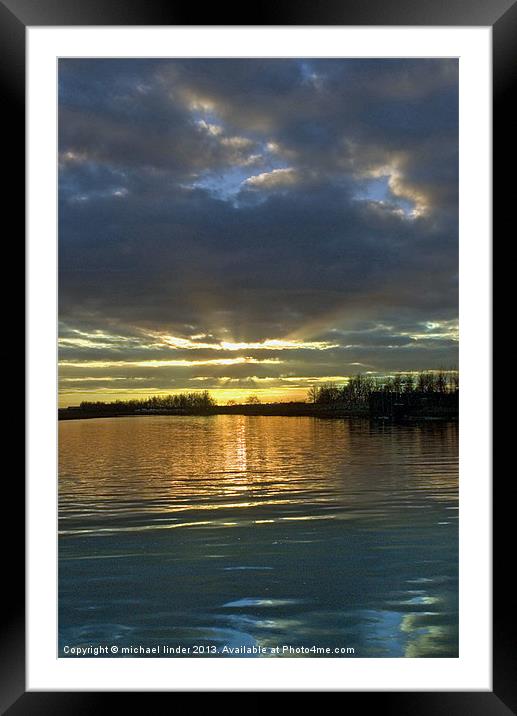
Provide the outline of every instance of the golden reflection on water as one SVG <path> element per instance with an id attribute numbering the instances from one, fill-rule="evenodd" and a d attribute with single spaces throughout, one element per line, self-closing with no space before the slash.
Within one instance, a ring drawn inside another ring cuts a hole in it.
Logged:
<path id="1" fill-rule="evenodd" d="M 278 418 L 250 418 L 243 416 L 217 416 L 210 418 L 179 418 L 186 423 L 181 425 L 167 418 L 119 419 L 110 421 L 108 428 L 106 420 L 76 421 L 60 425 L 60 494 L 63 508 L 70 498 L 80 498 L 95 509 L 113 506 L 113 498 L 148 500 L 145 510 L 165 512 L 185 511 L 195 506 L 196 510 L 236 509 L 268 504 L 292 504 L 297 502 L 300 490 L 312 492 L 314 496 L 321 491 L 321 465 L 332 463 L 332 455 L 328 453 L 328 432 L 338 433 L 341 453 L 347 444 L 347 423 L 327 423 L 324 431 L 318 429 L 318 423 L 309 419 L 290 419 L 278 429 Z"/>
<path id="2" fill-rule="evenodd" d="M 143 622 L 152 619 L 157 602 L 166 599 L 161 608 L 168 621 L 159 627 L 179 639 L 186 639 L 185 620 L 208 639 L 246 639 L 249 643 L 274 644 L 281 637 L 300 642 L 353 638 L 363 650 L 358 656 L 417 656 L 456 655 L 457 647 L 457 567 L 458 443 L 457 424 L 400 426 L 362 421 L 223 415 L 206 417 L 147 417 L 68 421 L 59 423 L 59 519 L 61 564 L 75 576 L 71 582 L 61 570 L 61 625 L 68 638 L 85 631 L 80 625 L 84 609 L 110 613 L 110 623 L 121 621 L 113 595 L 132 584 L 134 602 L 141 605 Z M 140 585 L 137 575 L 155 569 L 158 580 L 169 579 L 148 605 L 142 595 L 150 590 L 148 575 Z M 103 623 L 93 620 L 90 634 L 100 638 Z M 77 581 L 86 580 L 80 595 L 74 585 Z M 132 625 L 135 635 L 141 628 L 141 622 Z M 173 570 L 182 568 L 179 583 Z M 128 624 L 136 617 L 124 615 Z M 105 577 L 100 565 L 109 567 Z"/>
<path id="3" fill-rule="evenodd" d="M 237 416 L 215 416 L 207 418 L 127 418 L 60 422 L 60 500 L 62 524 L 71 517 L 132 517 L 146 515 L 146 525 L 133 525 L 134 529 L 164 528 L 168 517 L 194 510 L 198 513 L 256 509 L 268 506 L 282 508 L 274 517 L 260 515 L 261 520 L 283 519 L 304 520 L 359 517 L 361 508 L 368 510 L 371 516 L 383 516 L 387 502 L 391 509 L 397 504 L 405 509 L 422 509 L 422 499 L 449 502 L 457 488 L 457 475 L 454 455 L 455 425 L 434 432 L 429 461 L 429 433 L 419 430 L 386 432 L 382 430 L 372 431 L 368 424 L 355 425 L 349 421 Z M 443 459 L 436 459 L 436 438 L 447 443 Z M 309 496 L 309 510 L 304 509 L 304 496 Z M 321 514 L 330 509 L 333 514 Z"/>

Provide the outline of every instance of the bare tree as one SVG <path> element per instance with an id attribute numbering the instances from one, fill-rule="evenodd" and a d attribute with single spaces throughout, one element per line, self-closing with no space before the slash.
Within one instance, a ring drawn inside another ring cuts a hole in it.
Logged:
<path id="1" fill-rule="evenodd" d="M 320 390 L 318 386 L 314 385 L 312 385 L 309 389 L 307 395 L 308 401 L 312 403 L 316 403 L 319 402 L 319 394 Z"/>
<path id="2" fill-rule="evenodd" d="M 440 369 L 435 377 L 435 388 L 437 392 L 442 393 L 447 392 L 448 381 L 447 374 L 444 369 Z"/>
<path id="3" fill-rule="evenodd" d="M 337 402 L 341 399 L 341 390 L 333 383 L 328 382 L 322 385 L 319 389 L 318 394 L 318 398 L 317 402 L 324 404 L 329 404 Z"/>
<path id="4" fill-rule="evenodd" d="M 415 382 L 413 374 L 407 373 L 402 380 L 402 381 L 404 392 L 409 393 L 414 391 L 415 387 Z"/>
<path id="5" fill-rule="evenodd" d="M 436 382 L 434 374 L 429 371 L 425 371 L 420 373 L 419 373 L 417 381 L 417 389 L 419 392 L 430 393 L 435 391 L 436 387 Z"/>
<path id="6" fill-rule="evenodd" d="M 392 382 L 393 390 L 393 391 L 397 393 L 401 393 L 403 388 L 402 379 L 401 375 L 400 374 L 396 374 L 393 378 L 393 384 Z"/>

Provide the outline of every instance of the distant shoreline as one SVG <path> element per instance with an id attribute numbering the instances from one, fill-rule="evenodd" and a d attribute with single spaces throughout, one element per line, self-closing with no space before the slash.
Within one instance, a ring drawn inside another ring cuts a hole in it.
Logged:
<path id="1" fill-rule="evenodd" d="M 313 416 L 336 417 L 367 417 L 369 413 L 368 408 L 361 410 L 346 411 L 324 406 L 317 406 L 306 403 L 276 403 L 270 404 L 215 406 L 204 409 L 148 409 L 124 411 L 120 410 L 89 410 L 78 407 L 59 408 L 58 413 L 59 420 L 107 417 L 134 417 L 157 416 L 200 416 L 223 415 L 270 416 Z"/>
<path id="2" fill-rule="evenodd" d="M 109 410 L 88 410 L 78 407 L 59 408 L 58 413 L 58 420 L 67 420 L 128 417 L 166 416 L 202 416 L 225 415 L 262 416 L 295 417 L 346 418 L 361 418 L 409 420 L 457 420 L 458 416 L 457 408 L 442 409 L 434 405 L 426 410 L 419 409 L 403 415 L 373 413 L 368 406 L 351 408 L 344 406 L 329 406 L 306 403 L 276 403 L 272 404 L 215 406 L 203 410 L 155 409 L 125 411 Z"/>

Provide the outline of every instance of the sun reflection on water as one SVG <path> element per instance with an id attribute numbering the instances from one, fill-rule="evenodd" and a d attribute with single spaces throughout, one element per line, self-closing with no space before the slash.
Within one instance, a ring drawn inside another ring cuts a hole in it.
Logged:
<path id="1" fill-rule="evenodd" d="M 157 634 L 176 643 L 189 644 L 201 638 L 207 643 L 304 644 L 349 644 L 357 648 L 356 656 L 457 656 L 457 566 L 458 488 L 457 426 L 452 424 L 417 426 L 376 425 L 365 421 L 240 416 L 164 417 L 72 421 L 59 424 L 60 632 L 68 643 L 112 637 L 115 632 L 150 642 Z M 133 609 L 121 607 L 130 599 Z"/>

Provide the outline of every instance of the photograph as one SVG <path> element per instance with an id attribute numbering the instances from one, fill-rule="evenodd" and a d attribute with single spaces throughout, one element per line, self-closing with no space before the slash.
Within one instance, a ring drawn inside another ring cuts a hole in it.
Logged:
<path id="1" fill-rule="evenodd" d="M 58 658 L 459 658 L 458 544 L 459 516 L 459 143 L 459 58 L 345 57 L 123 57 L 59 57 L 58 62 L 58 504 Z"/>

